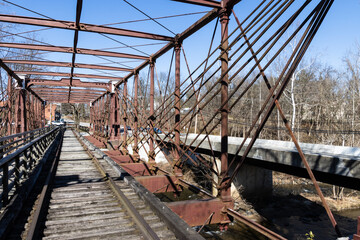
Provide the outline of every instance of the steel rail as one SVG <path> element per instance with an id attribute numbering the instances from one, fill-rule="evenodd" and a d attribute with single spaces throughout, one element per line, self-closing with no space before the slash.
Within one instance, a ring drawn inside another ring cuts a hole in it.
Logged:
<path id="1" fill-rule="evenodd" d="M 114 180 L 113 180 L 102 166 L 98 159 L 96 157 L 83 142 L 73 130 L 74 134 L 83 147 L 91 158 L 99 171 L 103 176 L 106 181 L 114 193 L 130 215 L 143 234 L 146 239 L 161 240 L 158 236 L 150 226 L 145 220 L 139 213 L 133 205 L 121 190 L 116 184 Z"/>
<path id="2" fill-rule="evenodd" d="M 234 210 L 229 208 L 226 209 L 227 214 L 228 214 L 233 217 L 240 222 L 255 230 L 268 238 L 272 240 L 285 240 L 287 239 L 283 237 L 270 230 L 259 224 L 255 222 L 250 219 L 243 216 Z"/>

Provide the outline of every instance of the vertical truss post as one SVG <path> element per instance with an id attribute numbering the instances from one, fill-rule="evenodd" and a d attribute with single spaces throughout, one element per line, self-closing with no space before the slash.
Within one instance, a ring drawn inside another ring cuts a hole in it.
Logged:
<path id="1" fill-rule="evenodd" d="M 123 126 L 124 130 L 123 137 L 123 142 L 121 148 L 121 152 L 122 150 L 123 154 L 127 154 L 128 153 L 127 148 L 127 80 L 124 81 L 123 90 L 123 97 L 124 101 L 123 108 Z"/>
<path id="2" fill-rule="evenodd" d="M 12 84 L 12 78 L 9 74 L 8 76 L 8 83 L 7 87 L 8 103 L 8 135 L 10 135 L 14 133 L 13 126 L 12 122 L 13 122 L 12 104 L 12 102 L 14 98 L 15 95 L 13 91 Z"/>
<path id="3" fill-rule="evenodd" d="M 20 110 L 21 112 L 20 105 L 20 90 L 17 86 L 14 90 L 15 105 L 14 108 L 14 124 L 15 122 L 14 129 L 14 133 L 19 133 L 20 131 L 20 119 L 19 121 L 20 115 Z"/>
<path id="4" fill-rule="evenodd" d="M 92 107 L 91 105 L 92 113 L 92 125 L 93 123 L 92 130 L 93 132 L 92 133 L 93 135 L 96 131 L 96 114 L 95 116 L 96 110 L 96 101 L 92 102 Z"/>
<path id="5" fill-rule="evenodd" d="M 115 124 L 116 107 L 115 97 L 115 93 L 111 92 L 113 93 L 110 93 L 110 139 L 113 140 L 115 139 L 116 123 Z"/>
<path id="6" fill-rule="evenodd" d="M 96 124 L 95 127 L 95 135 L 99 134 L 100 131 L 99 126 L 100 122 L 99 121 L 99 115 L 100 107 L 99 109 L 100 101 L 101 98 L 99 98 L 96 102 L 96 107 L 94 112 Z"/>
<path id="7" fill-rule="evenodd" d="M 44 100 L 41 104 L 41 118 L 42 124 L 41 126 L 42 128 L 45 127 L 46 123 L 45 114 L 45 109 L 46 103 Z"/>
<path id="8" fill-rule="evenodd" d="M 25 87 L 26 81 L 27 80 L 23 79 L 22 86 L 20 86 L 19 93 L 19 99 L 20 117 L 20 132 L 24 132 L 27 131 L 27 117 L 26 100 L 26 92 Z"/>
<path id="9" fill-rule="evenodd" d="M 120 110 L 121 100 L 120 101 L 118 93 L 118 88 L 116 86 L 115 93 L 116 110 L 115 119 L 118 128 L 117 132 L 117 136 L 116 138 L 119 144 L 120 144 L 121 140 L 121 130 L 120 132 L 121 119 L 120 114 L 121 116 L 121 108 Z"/>
<path id="10" fill-rule="evenodd" d="M 99 98 L 96 102 L 96 105 L 94 113 L 95 121 L 95 135 L 98 134 L 99 130 L 100 132 L 99 127 L 99 123 L 100 125 L 99 118 L 99 113 L 100 109 L 99 108 L 100 100 Z"/>
<path id="11" fill-rule="evenodd" d="M 138 71 L 134 71 L 134 116 L 135 114 L 134 121 L 134 125 L 133 134 L 134 138 L 133 151 L 133 157 L 136 159 L 140 158 L 139 157 L 138 138 L 138 98 Z"/>
<path id="12" fill-rule="evenodd" d="M 108 99 L 111 97 L 110 94 L 106 94 L 104 97 L 104 112 L 105 110 L 104 119 L 104 125 L 105 137 L 108 138 L 110 134 L 109 133 L 110 115 L 108 114 L 111 114 L 111 99 Z M 107 108 L 110 111 L 109 113 L 107 110 Z"/>
<path id="13" fill-rule="evenodd" d="M 181 46 L 181 42 L 177 41 L 175 43 L 175 107 L 175 136 L 174 167 L 175 175 L 179 177 L 183 176 L 182 175 L 180 153 L 180 117 L 180 93 L 181 95 L 180 88 L 180 60 Z"/>
<path id="14" fill-rule="evenodd" d="M 228 49 L 228 26 L 231 9 L 222 8 L 220 12 L 221 34 L 221 73 L 223 77 L 221 81 L 221 105 L 223 106 L 221 109 L 221 157 L 220 155 L 221 165 L 220 180 L 228 178 L 226 174 L 228 167 L 228 115 L 229 111 L 228 100 L 228 85 L 229 81 L 228 78 L 228 74 L 224 74 L 228 71 L 228 51 L 225 49 Z M 232 202 L 230 186 L 222 189 L 218 192 L 223 202 Z M 228 181 L 222 181 L 221 187 L 226 185 Z"/>
<path id="15" fill-rule="evenodd" d="M 92 132 L 93 130 L 93 124 L 94 126 L 93 121 L 93 104 L 91 101 L 89 105 L 90 111 L 90 121 L 89 132 Z"/>
<path id="16" fill-rule="evenodd" d="M 40 118 L 40 102 L 38 98 L 35 98 L 36 104 L 36 110 L 35 114 L 36 122 L 36 127 L 34 128 L 39 128 L 41 124 L 40 123 L 41 119 Z"/>
<path id="17" fill-rule="evenodd" d="M 100 136 L 103 137 L 104 137 L 105 121 L 104 121 L 105 105 L 105 96 L 104 94 L 101 98 L 100 107 L 100 109 L 99 109 L 101 112 L 99 116 L 100 120 L 100 124 L 101 132 Z"/>
<path id="18" fill-rule="evenodd" d="M 154 66 L 155 64 L 153 60 L 151 60 L 150 63 L 150 118 L 149 116 L 150 124 L 150 130 L 149 149 L 149 153 L 148 160 L 149 158 L 149 163 L 154 164 L 155 162 L 154 140 L 154 119 L 155 121 L 154 114 L 154 103 L 155 105 L 154 98 Z"/>

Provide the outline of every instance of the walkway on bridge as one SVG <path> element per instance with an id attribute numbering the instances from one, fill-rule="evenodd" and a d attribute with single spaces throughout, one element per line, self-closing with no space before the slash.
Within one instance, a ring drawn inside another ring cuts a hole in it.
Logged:
<path id="1" fill-rule="evenodd" d="M 34 221 L 45 221 L 44 227 L 34 234 L 38 236 L 43 234 L 43 239 L 142 239 L 164 239 L 168 240 L 179 239 L 155 213 L 148 205 L 124 180 L 119 178 L 117 171 L 103 158 L 96 158 L 78 138 L 71 129 L 67 129 L 64 134 L 59 161 L 53 183 L 51 183 L 52 189 L 46 216 L 35 217 L 33 213 L 28 219 L 27 226 L 23 232 L 21 226 L 12 226 L 13 231 L 6 239 L 18 239 L 20 234 L 26 238 Z M 192 230 L 180 228 L 186 223 L 178 225 L 177 231 L 189 232 L 188 236 L 195 235 L 193 239 L 203 239 Z M 35 204 L 33 212 L 41 206 Z M 45 206 L 48 200 L 44 199 Z M 176 221 L 182 221 L 179 217 Z M 114 181 L 109 181 L 110 177 Z"/>

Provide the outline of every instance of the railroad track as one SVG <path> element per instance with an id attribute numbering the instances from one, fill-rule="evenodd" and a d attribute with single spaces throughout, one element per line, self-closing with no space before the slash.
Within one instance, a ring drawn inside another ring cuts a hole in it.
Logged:
<path id="1" fill-rule="evenodd" d="M 21 239 L 141 239 L 165 239 L 169 240 L 176 239 L 175 235 L 135 192 L 135 191 L 122 180 L 112 178 L 119 175 L 104 159 L 97 159 L 86 146 L 79 141 L 71 130 L 65 130 L 60 157 L 58 163 L 53 165 L 53 169 L 57 169 L 52 181 L 51 196 L 46 202 L 45 192 L 50 190 L 47 184 L 38 198 L 22 234 Z M 50 173 L 48 180 L 52 179 Z M 42 210 L 46 214 L 41 214 Z"/>

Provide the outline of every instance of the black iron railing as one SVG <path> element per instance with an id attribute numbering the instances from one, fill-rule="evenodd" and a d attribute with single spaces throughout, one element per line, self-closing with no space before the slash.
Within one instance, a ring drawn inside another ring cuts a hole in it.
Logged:
<path id="1" fill-rule="evenodd" d="M 0 192 L 1 202 L 1 207 L 5 207 L 11 199 L 12 193 L 14 193 L 29 176 L 37 164 L 42 158 L 49 147 L 56 137 L 60 130 L 60 127 L 45 127 L 47 128 L 38 129 L 31 131 L 13 135 L 5 137 L 0 139 L 0 148 L 2 152 L 0 152 L 1 186 Z"/>

